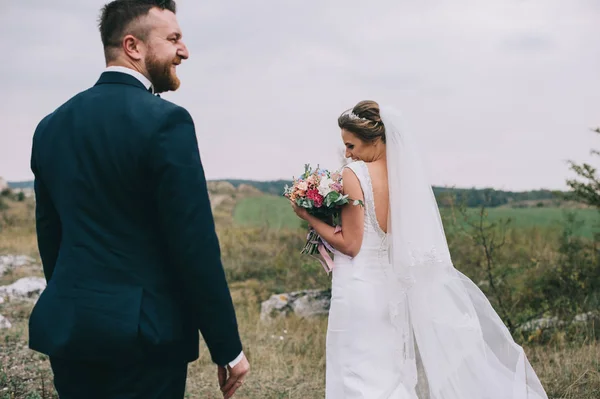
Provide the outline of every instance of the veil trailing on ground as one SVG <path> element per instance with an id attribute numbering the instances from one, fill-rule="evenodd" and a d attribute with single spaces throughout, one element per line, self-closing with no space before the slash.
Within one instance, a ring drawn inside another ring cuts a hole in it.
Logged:
<path id="1" fill-rule="evenodd" d="M 401 127 L 402 118 L 396 110 L 381 106 L 380 114 L 385 127 L 390 209 L 388 224 L 388 241 L 390 258 L 394 276 L 388 279 L 392 294 L 390 308 L 392 320 L 398 333 L 397 348 L 403 381 L 418 391 L 420 399 L 547 399 L 547 395 L 520 346 L 515 343 L 510 333 L 481 290 L 468 278 L 454 268 L 436 200 L 415 144 Z"/>

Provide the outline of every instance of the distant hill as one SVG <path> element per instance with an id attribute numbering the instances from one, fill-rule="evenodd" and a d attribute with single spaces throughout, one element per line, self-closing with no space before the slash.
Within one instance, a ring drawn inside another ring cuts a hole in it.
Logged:
<path id="1" fill-rule="evenodd" d="M 526 207 L 537 206 L 549 206 L 552 202 L 554 206 L 558 206 L 564 199 L 566 192 L 546 190 L 536 190 L 519 192 L 496 190 L 492 188 L 477 189 L 473 188 L 467 189 L 463 188 L 441 187 L 435 186 L 433 190 L 439 205 L 443 207 L 449 204 L 448 197 L 455 197 L 458 201 L 463 202 L 469 207 L 476 207 L 484 204 L 489 207 L 510 206 L 522 206 Z M 292 184 L 291 180 L 261 181 L 237 179 L 213 180 L 215 181 L 225 181 L 237 188 L 242 185 L 245 185 L 253 187 L 264 193 L 274 195 L 282 195 L 284 186 Z M 13 189 L 29 189 L 33 188 L 33 181 L 21 181 L 19 182 L 8 182 L 8 186 Z"/>
<path id="2" fill-rule="evenodd" d="M 262 192 L 267 194 L 278 195 L 282 195 L 285 185 L 291 185 L 293 181 L 289 180 L 264 181 L 244 180 L 229 179 L 225 180 L 237 187 L 243 184 L 251 186 L 256 188 Z"/>
<path id="3" fill-rule="evenodd" d="M 232 184 L 236 188 L 242 185 L 248 185 L 256 188 L 262 192 L 267 194 L 278 195 L 282 194 L 285 184 L 291 184 L 291 181 L 280 180 L 276 181 L 260 181 L 237 179 L 228 179 L 226 180 L 210 180 L 210 182 L 214 182 L 225 181 Z M 8 187 L 12 189 L 32 189 L 34 186 L 34 181 L 8 181 Z"/>
<path id="4" fill-rule="evenodd" d="M 546 190 L 537 190 L 518 192 L 496 190 L 491 188 L 479 189 L 472 188 L 470 189 L 445 187 L 433 187 L 434 194 L 440 207 L 449 205 L 448 197 L 455 197 L 459 202 L 463 202 L 469 207 L 475 207 L 485 204 L 489 207 L 496 207 L 504 205 L 519 204 L 523 204 L 523 206 L 534 206 L 540 203 L 547 206 L 550 201 L 560 202 L 566 193 L 562 192 Z M 291 181 L 282 180 L 272 181 L 232 180 L 226 180 L 237 187 L 242 184 L 250 185 L 265 193 L 276 195 L 282 195 L 285 184 L 292 185 Z"/>
<path id="5" fill-rule="evenodd" d="M 537 190 L 518 192 L 496 190 L 492 188 L 478 189 L 473 188 L 467 189 L 444 187 L 434 187 L 433 190 L 439 205 L 444 206 L 448 206 L 448 196 L 456 198 L 457 202 L 464 202 L 467 207 L 477 207 L 483 204 L 489 207 L 496 207 L 506 205 L 520 205 L 524 207 L 540 204 L 547 206 L 549 202 L 556 202 L 555 206 L 562 202 L 567 193 L 565 192 L 545 190 Z"/>
<path id="6" fill-rule="evenodd" d="M 34 181 L 24 181 L 12 182 L 10 181 L 6 183 L 8 183 L 8 187 L 12 189 L 33 189 L 34 187 Z"/>

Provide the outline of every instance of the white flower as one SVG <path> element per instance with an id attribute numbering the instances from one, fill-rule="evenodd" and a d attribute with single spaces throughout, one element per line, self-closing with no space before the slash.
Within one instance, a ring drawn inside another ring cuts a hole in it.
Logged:
<path id="1" fill-rule="evenodd" d="M 327 177 L 322 177 L 318 189 L 319 194 L 324 197 L 328 195 L 332 190 L 330 186 L 335 182 L 331 179 Z"/>
<path id="2" fill-rule="evenodd" d="M 298 190 L 303 191 L 307 191 L 308 189 L 308 183 L 306 181 L 302 181 L 297 184 L 297 186 Z"/>

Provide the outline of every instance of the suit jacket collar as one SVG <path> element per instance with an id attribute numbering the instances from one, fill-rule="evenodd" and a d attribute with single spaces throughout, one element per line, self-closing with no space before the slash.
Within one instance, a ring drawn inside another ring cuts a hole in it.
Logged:
<path id="1" fill-rule="evenodd" d="M 103 84 L 122 84 L 134 86 L 138 87 L 146 91 L 149 91 L 141 81 L 131 75 L 120 72 L 112 71 L 107 71 L 102 73 L 95 86 Z"/>

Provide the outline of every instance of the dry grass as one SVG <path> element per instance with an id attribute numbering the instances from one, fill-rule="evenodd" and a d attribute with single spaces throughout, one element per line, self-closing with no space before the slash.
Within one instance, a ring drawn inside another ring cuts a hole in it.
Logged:
<path id="1" fill-rule="evenodd" d="M 322 284 L 320 279 L 292 274 L 273 282 L 256 279 L 232 282 L 231 287 L 246 352 L 252 365 L 251 375 L 236 397 L 242 399 L 324 398 L 325 350 L 326 319 L 306 321 L 291 317 L 266 324 L 259 321 L 260 302 L 276 290 L 289 289 L 297 284 Z M 51 382 L 52 374 L 46 357 L 27 349 L 27 321 L 32 304 L 24 303 L 0 303 L 0 312 L 14 324 L 10 330 L 0 330 L 0 399 L 36 399 L 56 398 Z M 558 340 L 554 344 L 525 346 L 527 353 L 550 398 L 589 399 L 600 397 L 600 346 L 595 342 L 580 344 L 568 344 Z M 259 243 L 248 238 L 244 240 L 237 235 L 245 232 L 223 232 L 225 264 L 238 270 L 233 276 L 253 275 L 252 265 L 244 263 L 241 255 L 250 256 L 260 264 L 274 267 L 286 255 L 267 248 L 261 249 Z M 31 209 L 25 203 L 11 210 L 12 220 L 30 220 L 26 223 L 14 223 L 0 230 L 0 254 L 27 254 L 37 258 L 35 233 L 31 223 Z M 212 364 L 204 344 L 202 342 L 200 359 L 189 366 L 187 398 L 222 398 L 217 387 L 216 366 Z M 33 274 L 41 275 L 41 267 L 33 269 L 23 268 L 1 277 L 0 284 L 9 284 L 20 277 Z M 240 253 L 228 253 L 232 245 L 241 246 Z M 311 276 L 318 267 L 303 273 Z M 262 239 L 275 239 L 271 234 Z M 271 266 L 266 256 L 274 262 Z M 276 247 L 281 248 L 283 244 L 279 242 Z M 296 262 L 298 258 L 288 256 Z"/>
<path id="2" fill-rule="evenodd" d="M 10 206 L 5 210 L 0 210 L 0 254 L 11 253 L 21 254 L 36 257 L 38 256 L 37 247 L 37 243 L 35 235 L 34 214 L 34 204 L 32 200 L 28 199 L 22 202 L 12 201 L 4 197 L 0 197 L 4 204 Z"/>
<path id="3" fill-rule="evenodd" d="M 259 321 L 259 311 L 260 305 L 256 300 L 254 282 L 247 284 L 233 284 L 232 291 L 240 325 L 240 331 L 245 345 L 244 349 L 252 365 L 252 372 L 238 398 L 324 398 L 324 355 L 326 320 L 322 319 L 307 322 L 294 317 L 265 324 Z M 188 389 L 191 398 L 219 398 L 219 392 L 216 386 L 216 368 L 211 362 L 207 352 L 203 347 L 199 361 L 191 365 L 189 372 Z"/>
<path id="4" fill-rule="evenodd" d="M 528 349 L 529 359 L 539 376 L 550 397 L 570 399 L 596 399 L 600 397 L 600 347 L 597 342 L 590 342 L 582 345 L 572 346 L 571 345 L 554 347 L 553 346 L 541 347 L 535 346 Z"/>
<path id="5" fill-rule="evenodd" d="M 259 304 L 254 293 L 256 282 L 232 284 L 232 292 L 235 302 L 246 352 L 252 365 L 252 372 L 237 398 L 254 399 L 283 399 L 324 398 L 325 342 L 326 319 L 305 321 L 292 317 L 266 324 L 259 321 Z M 27 319 L 31 305 L 2 304 L 0 309 L 14 324 L 13 329 L 0 331 L 0 398 L 52 398 L 51 373 L 46 357 L 33 352 L 27 349 Z M 580 399 L 591 399 L 600 397 L 600 346 L 593 342 L 578 346 L 540 346 L 526 347 L 529 358 L 551 398 Z M 217 387 L 216 368 L 211 362 L 206 347 L 202 343 L 200 360 L 189 365 L 187 393 L 189 398 L 222 398 Z"/>
<path id="6" fill-rule="evenodd" d="M 306 322 L 293 317 L 266 324 L 259 322 L 259 305 L 254 294 L 253 281 L 246 284 L 238 284 L 231 286 L 238 315 L 246 353 L 252 363 L 252 373 L 237 398 L 317 398 L 324 397 L 324 333 L 327 321 L 323 319 Z M 55 398 L 51 383 L 52 374 L 46 357 L 27 349 L 27 321 L 31 304 L 8 304 L 0 304 L 0 314 L 4 314 L 14 325 L 10 330 L 0 330 L 0 398 L 20 398 Z M 202 342 L 200 359 L 189 366 L 187 392 L 189 398 L 222 398 L 217 386 L 216 367 L 212 362 L 204 344 Z"/>

